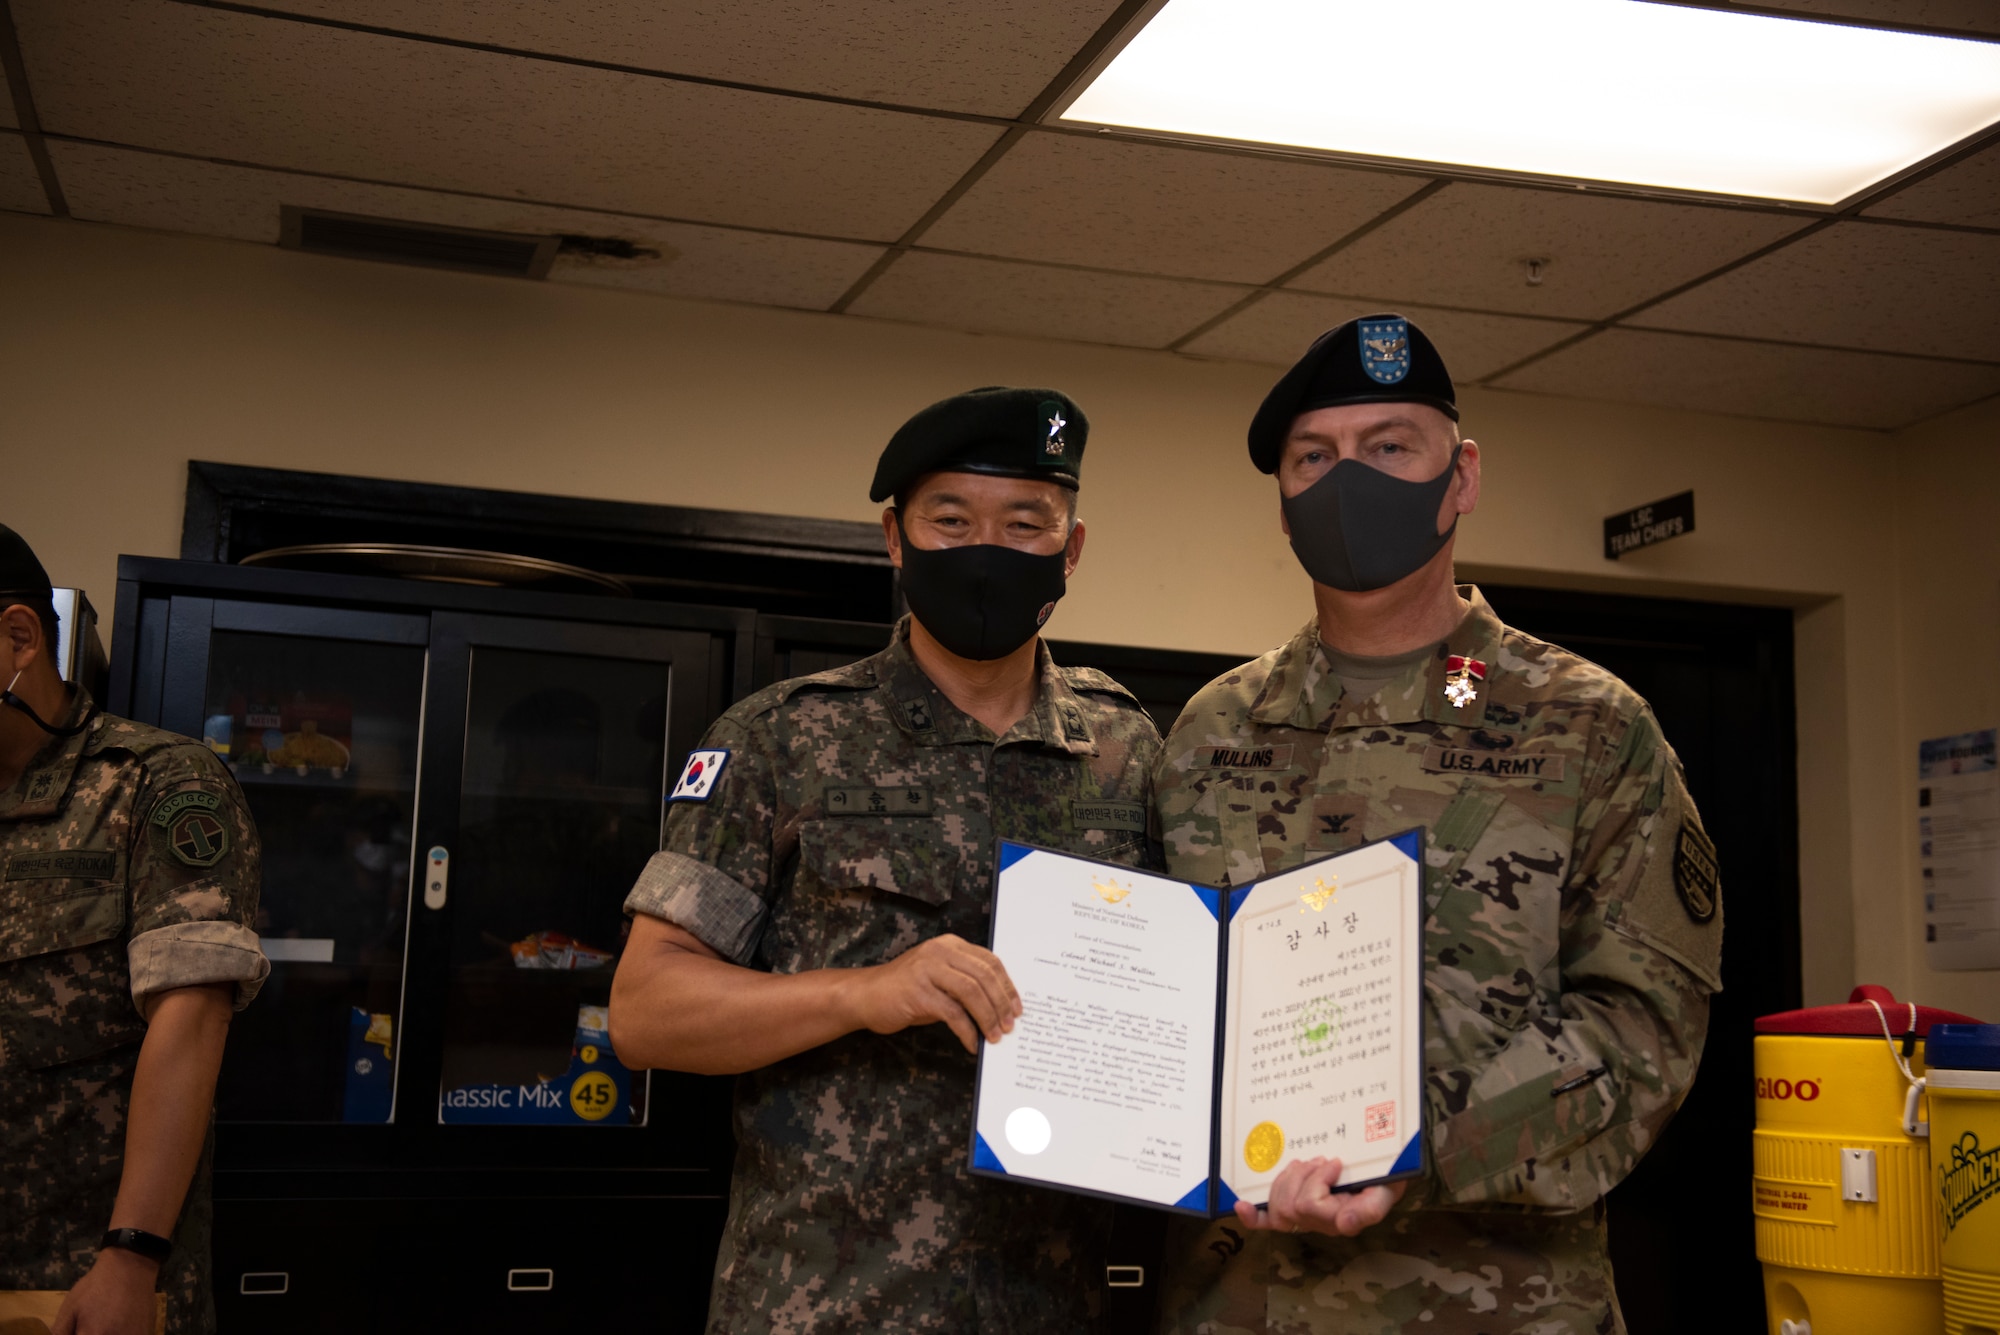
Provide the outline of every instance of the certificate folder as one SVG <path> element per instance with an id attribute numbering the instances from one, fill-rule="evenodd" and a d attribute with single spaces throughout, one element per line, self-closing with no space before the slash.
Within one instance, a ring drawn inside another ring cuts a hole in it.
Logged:
<path id="1" fill-rule="evenodd" d="M 1023 1013 L 1010 1035 L 982 1048 L 975 1099 L 971 1171 L 1212 1218 L 1228 1214 L 1238 1199 L 1265 1202 L 1271 1181 L 1295 1158 L 1338 1157 L 1343 1188 L 1413 1176 L 1423 1171 L 1423 830 L 1415 829 L 1237 887 L 1217 889 L 1005 840 L 999 840 L 991 943 L 1023 998 Z"/>

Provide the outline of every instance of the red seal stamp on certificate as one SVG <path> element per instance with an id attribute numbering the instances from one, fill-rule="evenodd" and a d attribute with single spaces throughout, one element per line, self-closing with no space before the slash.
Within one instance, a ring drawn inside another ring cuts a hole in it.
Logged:
<path id="1" fill-rule="evenodd" d="M 1390 1138 L 1395 1134 L 1396 1106 L 1394 1100 L 1367 1106 L 1364 1115 L 1364 1136 L 1367 1141 L 1375 1141 Z"/>

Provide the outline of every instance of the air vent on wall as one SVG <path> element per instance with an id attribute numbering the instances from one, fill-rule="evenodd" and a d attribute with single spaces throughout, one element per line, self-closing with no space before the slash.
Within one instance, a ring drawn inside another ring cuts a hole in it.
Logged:
<path id="1" fill-rule="evenodd" d="M 387 219 L 281 205 L 281 246 L 310 252 L 458 270 L 539 279 L 547 274 L 562 239 L 553 235 L 514 234 Z"/>

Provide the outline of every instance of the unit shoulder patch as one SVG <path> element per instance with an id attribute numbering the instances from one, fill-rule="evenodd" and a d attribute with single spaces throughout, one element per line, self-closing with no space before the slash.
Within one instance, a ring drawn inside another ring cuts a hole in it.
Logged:
<path id="1" fill-rule="evenodd" d="M 1562 782 L 1566 769 L 1566 757 L 1560 754 L 1459 749 L 1433 746 L 1426 749 L 1422 763 L 1426 771 L 1437 773 L 1462 773 L 1509 778 L 1519 778 L 1547 782 Z"/>
<path id="2" fill-rule="evenodd" d="M 227 826 L 217 815 L 223 805 L 219 794 L 199 789 L 187 789 L 167 795 L 155 806 L 150 821 L 171 854 L 184 865 L 204 870 L 219 863 L 230 851 L 231 842 Z"/>
<path id="3" fill-rule="evenodd" d="M 707 801 L 731 754 L 728 749 L 695 750 L 691 754 L 666 801 Z"/>
<path id="4" fill-rule="evenodd" d="M 1718 865 L 1713 844 L 1698 826 L 1684 822 L 1676 837 L 1672 866 L 1674 883 L 1684 908 L 1692 922 L 1705 925 L 1715 917 L 1719 899 Z"/>

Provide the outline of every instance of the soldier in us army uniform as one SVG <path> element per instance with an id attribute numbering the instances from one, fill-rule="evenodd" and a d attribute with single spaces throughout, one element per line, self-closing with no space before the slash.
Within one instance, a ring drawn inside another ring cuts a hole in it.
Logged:
<path id="1" fill-rule="evenodd" d="M 1284 645 L 1210 683 L 1169 730 L 1156 776 L 1156 800 L 1170 873 L 1196 882 L 1238 883 L 1416 826 L 1427 827 L 1424 1026 L 1428 1171 L 1413 1180 L 1340 1191 L 1338 1160 L 1293 1159 L 1262 1206 L 1239 1204 L 1236 1218 L 1177 1230 L 1163 1284 L 1163 1329 L 1189 1334 L 1520 1335 L 1623 1330 L 1606 1251 L 1604 1199 L 1658 1137 L 1692 1083 L 1718 978 L 1721 918 L 1715 860 L 1674 755 L 1646 703 L 1608 671 L 1504 625 L 1474 587 L 1453 583 L 1453 537 L 1480 494 L 1479 446 L 1459 436 L 1454 389 L 1440 357 L 1416 325 L 1382 314 L 1332 329 L 1272 389 L 1249 429 L 1251 459 L 1279 482 L 1282 524 L 1313 583 L 1317 616 Z"/>
<path id="2" fill-rule="evenodd" d="M 987 941 L 996 836 L 1143 867 L 1160 864 L 1146 812 L 1158 734 L 1136 700 L 1101 672 L 1056 666 L 1039 636 L 1084 548 L 1074 503 L 1088 423 L 1073 401 L 1051 390 L 984 388 L 927 407 L 893 435 L 878 464 L 870 499 L 893 501 L 882 522 L 910 609 L 886 650 L 852 665 L 776 684 L 731 707 L 691 756 L 673 792 L 664 843 L 626 901 L 635 923 L 613 985 L 612 1042 L 628 1065 L 741 1075 L 736 1100 L 738 1154 L 709 1317 L 711 1332 L 1076 1332 L 1090 1329 L 1104 1278 L 1105 1203 L 972 1177 L 968 1171 L 977 1041 L 1002 1042 L 1022 1004 Z"/>
<path id="3" fill-rule="evenodd" d="M 68 1291 L 53 1328 L 57 1335 L 151 1335 L 157 1294 L 164 1295 L 170 1335 L 213 1330 L 208 1282 L 210 1221 L 207 1147 L 212 1096 L 230 1016 L 253 996 L 269 968 L 251 929 L 259 882 L 257 837 L 234 782 L 205 746 L 101 712 L 82 687 L 67 687 L 54 667 L 57 627 L 48 577 L 25 541 L 0 527 L 0 788 L 0 1290 Z"/>

